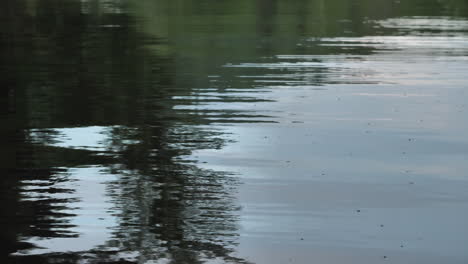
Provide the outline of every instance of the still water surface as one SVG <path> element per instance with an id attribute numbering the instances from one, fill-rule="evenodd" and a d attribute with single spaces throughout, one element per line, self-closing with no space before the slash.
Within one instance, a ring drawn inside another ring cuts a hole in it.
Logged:
<path id="1" fill-rule="evenodd" d="M 306 0 L 288 1 L 272 0 L 204 1 L 162 0 L 20 0 L 3 2 L 0 11 L 1 139 L 1 205 L 0 216 L 3 263 L 425 263 L 468 263 L 468 99 L 468 3 L 463 0 L 373 0 Z"/>

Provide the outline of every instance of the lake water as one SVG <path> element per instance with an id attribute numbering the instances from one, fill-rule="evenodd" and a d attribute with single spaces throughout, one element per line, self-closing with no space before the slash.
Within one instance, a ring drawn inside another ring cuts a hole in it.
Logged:
<path id="1" fill-rule="evenodd" d="M 0 227 L 1 263 L 137 263 L 142 264 L 183 263 L 319 263 L 326 264 L 356 263 L 468 264 L 468 2 L 464 0 L 282 0 L 248 0 L 226 1 L 204 0 L 7 0 L 0 9 L 1 141 Z"/>

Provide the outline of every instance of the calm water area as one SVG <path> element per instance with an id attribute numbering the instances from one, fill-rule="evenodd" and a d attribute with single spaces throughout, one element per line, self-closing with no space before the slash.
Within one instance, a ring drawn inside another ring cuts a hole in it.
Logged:
<path id="1" fill-rule="evenodd" d="M 0 263 L 23 264 L 69 263 L 78 264 L 117 263 L 159 264 L 234 263 L 283 264 L 366 264 L 385 263 L 408 264 L 467 264 L 468 256 L 468 0 L 80 0 L 4 0 L 0 5 Z"/>

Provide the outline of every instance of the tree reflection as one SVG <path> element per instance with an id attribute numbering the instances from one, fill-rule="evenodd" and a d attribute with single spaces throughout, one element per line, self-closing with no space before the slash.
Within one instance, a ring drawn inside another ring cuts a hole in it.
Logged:
<path id="1" fill-rule="evenodd" d="M 159 45 L 159 39 L 148 37 L 138 32 L 131 17 L 119 11 L 118 6 L 103 4 L 97 1 L 86 2 L 36 1 L 25 2 L 19 1 L 9 5 L 10 26 L 22 28 L 13 17 L 21 17 L 33 22 L 34 28 L 25 34 L 18 36 L 15 28 L 8 37 L 15 42 L 3 56 L 9 60 L 8 70 L 16 74 L 10 81 L 20 99 L 17 110 L 20 131 L 5 136 L 16 139 L 8 144 L 17 150 L 16 166 L 7 170 L 9 176 L 1 188 L 7 188 L 5 200 L 11 200 L 10 208 L 2 210 L 2 221 L 13 229 L 2 234 L 7 242 L 6 254 L 35 245 L 20 242 L 29 237 L 51 238 L 79 236 L 68 223 L 71 218 L 81 216 L 65 213 L 73 210 L 73 198 L 57 199 L 53 194 L 68 194 L 73 197 L 74 190 L 57 187 L 58 182 L 67 180 L 67 168 L 99 164 L 108 168 L 111 173 L 120 175 L 117 181 L 109 183 L 108 189 L 120 190 L 108 193 L 115 204 L 119 226 L 113 230 L 114 238 L 105 244 L 87 252 L 67 253 L 55 253 L 33 256 L 10 256 L 9 261 L 45 263 L 65 260 L 72 263 L 90 255 L 97 261 L 112 261 L 115 251 L 138 252 L 140 261 L 165 257 L 176 263 L 199 263 L 204 258 L 218 258 L 235 261 L 241 261 L 230 256 L 236 235 L 236 208 L 231 194 L 237 183 L 234 177 L 226 173 L 203 170 L 181 157 L 201 148 L 220 148 L 225 142 L 222 133 L 195 126 L 210 123 L 200 115 L 191 115 L 171 110 L 177 101 L 170 98 L 191 94 L 190 87 L 176 87 L 174 79 L 174 62 L 171 56 L 160 56 L 146 49 L 146 45 Z M 53 146 L 57 140 L 56 128 L 92 125 L 109 126 L 107 148 L 104 152 Z"/>

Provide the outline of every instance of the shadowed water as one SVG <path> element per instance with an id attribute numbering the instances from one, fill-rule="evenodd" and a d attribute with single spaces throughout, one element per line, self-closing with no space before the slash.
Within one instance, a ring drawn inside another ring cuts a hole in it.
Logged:
<path id="1" fill-rule="evenodd" d="M 1 140 L 0 167 L 1 263 L 381 263 L 466 263 L 468 259 L 468 147 L 467 132 L 468 44 L 468 4 L 465 0 L 335 1 L 305 0 L 205 1 L 126 0 L 7 0 L 0 9 Z"/>

